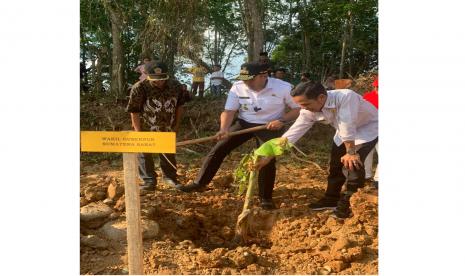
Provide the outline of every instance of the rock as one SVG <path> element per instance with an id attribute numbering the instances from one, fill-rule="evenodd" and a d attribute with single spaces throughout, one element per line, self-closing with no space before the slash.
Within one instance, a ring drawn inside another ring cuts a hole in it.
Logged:
<path id="1" fill-rule="evenodd" d="M 326 222 L 326 226 L 329 227 L 334 227 L 339 225 L 338 221 L 333 217 L 330 216 L 330 218 L 329 216 Z"/>
<path id="2" fill-rule="evenodd" d="M 113 205 L 115 203 L 112 199 L 108 198 L 107 197 L 104 201 L 103 199 L 103 203 L 109 205 Z"/>
<path id="3" fill-rule="evenodd" d="M 232 174 L 227 174 L 229 175 L 222 176 L 217 178 L 214 182 L 214 186 L 218 188 L 226 188 L 232 185 L 230 184 L 234 182 L 234 178 Z"/>
<path id="4" fill-rule="evenodd" d="M 85 236 L 81 236 L 80 241 L 82 245 L 88 246 L 93 248 L 100 249 L 106 248 L 108 247 L 108 243 L 104 240 L 94 235 L 89 235 Z"/>
<path id="5" fill-rule="evenodd" d="M 113 240 L 120 241 L 126 240 L 127 234 L 127 225 L 125 220 L 120 219 L 115 221 L 111 221 L 105 224 L 101 229 L 102 234 L 109 239 Z M 141 223 L 143 239 L 148 239 L 153 238 L 157 236 L 159 232 L 159 225 L 155 221 L 142 219 Z"/>
<path id="6" fill-rule="evenodd" d="M 119 198 L 124 194 L 124 187 L 121 185 L 116 184 L 118 183 L 110 183 L 107 189 L 108 198 L 112 199 L 116 201 Z"/>
<path id="7" fill-rule="evenodd" d="M 144 210 L 142 210 L 143 214 L 149 218 L 152 219 L 156 217 L 157 211 L 155 207 L 149 206 L 151 207 L 148 207 Z"/>
<path id="8" fill-rule="evenodd" d="M 92 187 L 85 189 L 84 194 L 85 198 L 90 202 L 94 202 L 96 201 L 103 200 L 106 196 L 105 192 L 101 191 L 98 187 Z"/>
<path id="9" fill-rule="evenodd" d="M 323 275 L 329 275 L 330 272 L 326 269 L 325 268 L 321 268 L 317 271 L 319 271 L 318 274 Z"/>
<path id="10" fill-rule="evenodd" d="M 332 253 L 336 253 L 334 252 L 339 251 L 345 248 L 347 249 L 350 246 L 351 242 L 344 236 L 340 236 L 333 245 L 331 251 Z"/>
<path id="11" fill-rule="evenodd" d="M 82 207 L 89 203 L 89 201 L 84 197 L 80 197 L 80 207 Z"/>
<path id="12" fill-rule="evenodd" d="M 361 247 L 353 247 L 355 248 L 350 248 L 347 253 L 348 255 L 348 261 L 351 262 L 362 259 L 363 255 L 363 251 Z"/>
<path id="13" fill-rule="evenodd" d="M 180 242 L 179 243 L 178 245 L 179 249 L 185 248 L 183 249 L 186 249 L 190 247 L 194 248 L 194 245 L 192 241 L 190 240 L 185 240 Z"/>
<path id="14" fill-rule="evenodd" d="M 96 195 L 97 200 L 104 200 L 106 197 L 106 193 L 102 191 L 98 191 L 97 190 Z"/>
<path id="15" fill-rule="evenodd" d="M 122 212 L 123 211 L 125 210 L 125 199 L 124 195 L 119 198 L 114 206 L 114 210 L 115 209 Z"/>
<path id="16" fill-rule="evenodd" d="M 267 259 L 267 258 L 260 256 L 258 256 L 257 259 L 257 264 L 263 267 L 272 267 L 273 265 L 274 264 Z"/>
<path id="17" fill-rule="evenodd" d="M 327 263 L 324 266 L 325 270 L 328 267 L 330 272 L 336 272 L 336 273 L 340 272 L 345 269 L 350 265 L 342 261 L 331 261 Z"/>
<path id="18" fill-rule="evenodd" d="M 224 244 L 224 240 L 221 238 L 217 236 L 211 236 L 210 238 L 209 236 L 209 241 L 212 245 L 217 247 L 222 245 Z"/>
<path id="19" fill-rule="evenodd" d="M 256 258 L 256 256 L 252 253 L 248 251 L 244 250 L 243 252 L 235 252 L 234 256 L 231 258 L 237 267 L 241 269 L 245 268 L 255 262 Z"/>
<path id="20" fill-rule="evenodd" d="M 121 213 L 117 212 L 113 212 L 109 217 L 110 220 L 114 220 L 120 217 L 121 215 Z"/>
<path id="21" fill-rule="evenodd" d="M 247 266 L 246 271 L 248 275 L 265 275 L 266 273 L 266 269 L 254 263 L 254 264 Z"/>
<path id="22" fill-rule="evenodd" d="M 80 219 L 82 224 L 90 228 L 97 228 L 105 223 L 106 220 L 110 215 L 113 212 L 111 208 L 105 204 L 101 203 L 94 203 L 94 202 L 80 208 Z"/>
<path id="23" fill-rule="evenodd" d="M 366 225 L 364 227 L 367 234 L 371 236 L 376 237 L 378 233 L 377 228 L 377 227 Z"/>
<path id="24" fill-rule="evenodd" d="M 233 232 L 231 228 L 227 226 L 224 226 L 221 231 L 221 237 L 225 239 L 226 240 L 228 240 L 232 238 Z"/>

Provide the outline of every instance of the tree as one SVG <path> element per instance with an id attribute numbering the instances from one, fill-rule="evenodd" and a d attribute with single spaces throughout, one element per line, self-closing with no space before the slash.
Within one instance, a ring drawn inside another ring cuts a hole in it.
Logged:
<path id="1" fill-rule="evenodd" d="M 275 28 L 281 35 L 276 47 L 272 54 L 272 60 L 277 63 L 290 68 L 294 73 L 305 71 L 312 73 L 314 79 L 323 80 L 329 75 L 337 74 L 354 76 L 377 66 L 377 30 L 378 24 L 376 0 L 302 0 L 294 3 L 292 11 L 297 20 L 292 20 L 293 28 L 292 34 L 287 28 L 288 22 L 284 23 L 286 28 Z"/>
<path id="2" fill-rule="evenodd" d="M 248 61 L 258 61 L 259 54 L 263 49 L 264 40 L 263 21 L 264 13 L 263 4 L 262 0 L 239 0 L 238 2 L 241 11 L 244 29 L 248 40 L 247 55 L 248 53 Z"/>
<path id="3" fill-rule="evenodd" d="M 111 24 L 112 44 L 112 55 L 111 78 L 110 88 L 111 94 L 115 96 L 119 99 L 124 99 L 126 91 L 125 67 L 123 51 L 124 51 L 123 46 L 122 38 L 123 26 L 123 14 L 122 10 L 118 1 L 102 0 L 104 5 L 105 9 L 109 15 Z"/>
<path id="4" fill-rule="evenodd" d="M 224 71 L 230 63 L 231 59 L 241 53 L 245 43 L 241 27 L 241 15 L 239 11 L 235 0 L 209 0 L 207 14 L 207 30 L 205 38 L 204 51 L 205 58 L 212 64 L 217 64 L 221 65 Z"/>

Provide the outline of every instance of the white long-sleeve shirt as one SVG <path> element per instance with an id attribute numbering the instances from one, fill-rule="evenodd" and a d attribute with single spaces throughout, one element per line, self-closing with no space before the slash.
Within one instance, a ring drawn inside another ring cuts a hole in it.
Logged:
<path id="1" fill-rule="evenodd" d="M 378 110 L 372 104 L 365 100 L 360 95 L 353 91 L 348 89 L 339 89 L 337 90 L 331 90 L 327 92 L 327 98 L 323 108 L 320 112 L 312 112 L 301 108 L 300 114 L 295 122 L 283 136 L 288 138 L 291 143 L 295 143 L 312 127 L 315 122 L 320 122 L 332 125 L 336 130 L 334 141 L 338 147 L 345 141 L 355 141 L 355 145 L 362 144 L 373 140 L 378 137 Z"/>

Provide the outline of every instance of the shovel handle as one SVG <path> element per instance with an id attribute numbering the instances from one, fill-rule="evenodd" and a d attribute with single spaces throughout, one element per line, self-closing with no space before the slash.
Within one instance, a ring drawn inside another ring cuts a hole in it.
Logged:
<path id="1" fill-rule="evenodd" d="M 211 136 L 195 139 L 183 141 L 176 143 L 176 146 L 182 146 L 200 143 L 216 140 L 216 134 L 215 136 Z M 229 133 L 229 136 L 233 136 L 252 132 L 266 129 L 266 125 L 261 125 L 254 127 L 240 130 L 232 132 Z"/>

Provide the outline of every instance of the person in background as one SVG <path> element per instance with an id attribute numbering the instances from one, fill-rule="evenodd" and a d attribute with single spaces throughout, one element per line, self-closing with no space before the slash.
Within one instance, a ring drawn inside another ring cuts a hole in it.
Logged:
<path id="1" fill-rule="evenodd" d="M 191 91 L 194 96 L 197 94 L 197 88 L 199 91 L 199 97 L 203 99 L 204 89 L 205 76 L 208 72 L 208 70 L 203 66 L 199 63 L 197 65 L 192 67 L 188 69 L 188 72 L 192 74 L 193 75 L 192 84 L 192 91 Z"/>
<path id="2" fill-rule="evenodd" d="M 291 93 L 293 100 L 302 107 L 300 114 L 295 122 L 283 136 L 294 145 L 316 122 L 325 122 L 336 129 L 332 144 L 329 173 L 325 196 L 316 202 L 312 202 L 309 207 L 313 210 L 333 209 L 336 217 L 345 219 L 353 215 L 350 206 L 350 196 L 364 185 L 365 171 L 363 165 L 367 155 L 375 146 L 378 140 L 378 110 L 354 91 L 347 89 L 342 89 L 326 91 L 321 83 L 307 82 L 298 85 Z M 275 157 L 266 157 L 258 161 L 257 170 L 270 163 Z M 342 187 L 346 183 L 346 189 L 341 196 Z"/>
<path id="3" fill-rule="evenodd" d="M 178 132 L 184 105 L 186 99 L 181 89 L 181 84 L 176 80 L 168 77 L 166 64 L 159 62 L 150 62 L 146 64 L 144 69 L 147 74 L 146 79 L 140 81 L 133 85 L 126 111 L 130 113 L 132 124 L 135 131 L 173 132 Z M 139 174 L 144 183 L 140 188 L 147 191 L 154 191 L 157 184 L 157 176 L 154 166 L 153 153 L 138 153 L 139 167 Z M 160 165 L 163 175 L 163 182 L 177 189 L 180 185 L 177 181 L 177 172 L 175 154 L 168 154 L 160 153 Z"/>
<path id="4" fill-rule="evenodd" d="M 304 82 L 310 81 L 310 73 L 306 72 L 305 72 L 301 74 L 300 81 L 301 83 Z"/>
<path id="5" fill-rule="evenodd" d="M 329 76 L 325 81 L 323 85 L 326 89 L 327 90 L 334 90 L 335 88 L 335 82 L 336 78 L 333 76 Z"/>
<path id="6" fill-rule="evenodd" d="M 240 74 L 229 92 L 225 107 L 220 117 L 220 129 L 216 135 L 219 142 L 211 149 L 202 165 L 199 173 L 193 183 L 182 187 L 181 190 L 186 192 L 199 191 L 211 181 L 220 167 L 224 159 L 230 152 L 251 139 L 257 138 L 260 144 L 282 135 L 281 130 L 286 122 L 292 121 L 298 116 L 300 108 L 292 99 L 290 95 L 291 87 L 289 83 L 273 78 L 268 78 L 267 64 L 254 63 L 246 63 L 241 66 Z M 276 209 L 272 199 L 272 195 L 276 174 L 275 162 L 273 161 L 259 171 L 258 181 L 260 204 L 263 209 Z M 246 133 L 229 137 L 230 132 L 256 127 L 261 125 L 266 125 L 266 129 L 250 133 Z M 238 112 L 237 120 L 233 119 Z M 286 108 L 290 109 L 287 113 Z"/>
<path id="7" fill-rule="evenodd" d="M 378 76 L 375 76 L 372 84 L 373 88 L 373 90 L 364 94 L 363 98 L 372 104 L 378 109 Z M 378 152 L 378 143 L 377 143 L 374 149 L 370 152 L 365 160 L 364 164 L 365 168 L 365 179 L 371 179 L 372 177 L 372 171 L 373 159 L 374 151 Z M 373 185 L 377 190 L 378 188 L 378 170 L 379 164 L 378 164 L 373 177 Z"/>
<path id="8" fill-rule="evenodd" d="M 140 74 L 139 79 L 139 81 L 144 80 L 146 79 L 147 75 L 145 71 L 145 65 L 152 61 L 151 60 L 149 57 L 145 57 L 143 60 L 143 62 L 134 69 L 134 71 Z"/>
<path id="9" fill-rule="evenodd" d="M 286 71 L 286 69 L 284 68 L 279 68 L 275 70 L 274 74 L 274 78 L 275 78 L 285 81 Z"/>
<path id="10" fill-rule="evenodd" d="M 192 96 L 188 89 L 188 88 L 187 84 L 181 84 L 181 88 L 183 95 L 186 100 L 186 102 L 188 102 L 192 100 Z"/>
<path id="11" fill-rule="evenodd" d="M 268 52 L 264 51 L 262 51 L 261 53 L 260 51 L 258 63 L 261 64 L 265 64 L 267 68 L 268 75 L 270 78 L 273 74 L 273 66 L 272 62 L 269 58 L 268 56 Z"/>
<path id="12" fill-rule="evenodd" d="M 220 65 L 214 65 L 213 67 L 213 71 L 210 78 L 211 89 L 213 96 L 220 96 L 221 94 L 222 83 L 224 79 L 224 75 L 222 71 L 221 70 L 220 71 L 221 67 Z"/>

